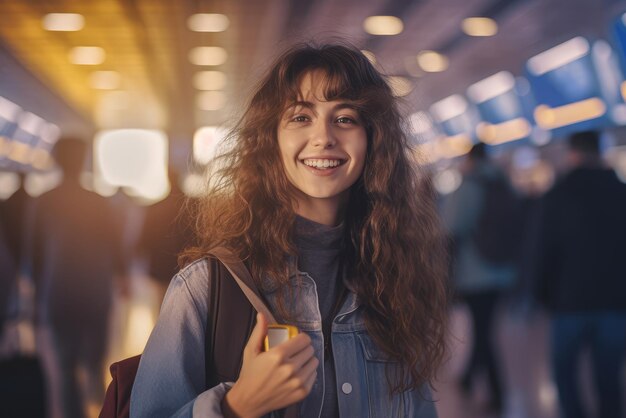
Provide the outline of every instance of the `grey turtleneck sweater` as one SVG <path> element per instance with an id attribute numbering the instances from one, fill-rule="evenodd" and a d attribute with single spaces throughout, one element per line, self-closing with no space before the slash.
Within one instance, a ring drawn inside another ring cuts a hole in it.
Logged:
<path id="1" fill-rule="evenodd" d="M 298 267 L 299 271 L 308 273 L 316 284 L 319 306 L 325 338 L 329 336 L 337 300 L 343 285 L 341 275 L 341 257 L 343 246 L 344 224 L 334 227 L 323 225 L 307 219 L 297 216 L 295 224 L 295 242 L 298 252 Z M 325 394 L 321 417 L 339 417 L 335 370 L 332 355 L 325 357 L 324 366 Z"/>

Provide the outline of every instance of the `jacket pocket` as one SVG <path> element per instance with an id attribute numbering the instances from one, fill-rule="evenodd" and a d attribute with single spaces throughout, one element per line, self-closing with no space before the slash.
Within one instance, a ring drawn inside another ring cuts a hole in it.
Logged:
<path id="1" fill-rule="evenodd" d="M 397 379 L 402 366 L 397 362 L 393 360 L 377 346 L 370 336 L 365 333 L 358 333 L 357 337 L 360 343 L 365 361 L 365 375 L 368 394 L 369 416 L 373 418 L 383 417 L 387 418 L 396 417 L 405 417 L 407 409 L 405 404 L 406 400 L 404 393 L 390 395 L 389 383 Z"/>

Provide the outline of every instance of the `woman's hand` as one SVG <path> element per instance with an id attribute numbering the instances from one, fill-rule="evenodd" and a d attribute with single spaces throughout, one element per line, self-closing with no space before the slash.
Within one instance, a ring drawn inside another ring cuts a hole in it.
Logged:
<path id="1" fill-rule="evenodd" d="M 263 342 L 267 332 L 267 320 L 262 314 L 258 314 L 256 325 L 244 350 L 242 367 L 239 378 L 222 402 L 222 408 L 225 417 L 259 417 L 271 411 L 279 409 L 300 401 L 308 395 L 316 378 L 316 372 L 319 361 L 314 355 L 314 351 L 308 334 L 302 333 L 291 339 L 282 343 L 266 352 L 262 352 Z"/>

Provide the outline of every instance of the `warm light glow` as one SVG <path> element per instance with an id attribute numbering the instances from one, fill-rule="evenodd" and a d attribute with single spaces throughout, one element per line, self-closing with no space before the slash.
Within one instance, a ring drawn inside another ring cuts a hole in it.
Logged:
<path id="1" fill-rule="evenodd" d="M 90 83 L 91 87 L 95 89 L 110 90 L 116 89 L 120 87 L 121 83 L 121 77 L 119 73 L 115 71 L 96 71 L 90 74 Z"/>
<path id="2" fill-rule="evenodd" d="M 183 181 L 182 186 L 183 193 L 188 196 L 196 198 L 204 195 L 206 188 L 205 180 L 204 176 L 194 173 L 186 176 Z"/>
<path id="3" fill-rule="evenodd" d="M 142 352 L 150 334 L 154 326 L 154 321 L 152 311 L 148 304 L 134 303 L 130 307 L 126 335 L 124 339 L 124 347 L 123 349 L 126 356 L 130 356 L 138 354 Z"/>
<path id="4" fill-rule="evenodd" d="M 49 31 L 80 31 L 84 26 L 84 18 L 82 15 L 73 13 L 51 13 L 44 16 L 42 20 L 42 24 L 43 28 Z"/>
<path id="5" fill-rule="evenodd" d="M 190 16 L 187 22 L 188 28 L 193 31 L 200 32 L 224 32 L 229 26 L 229 21 L 228 17 L 222 14 L 212 14 L 202 13 Z"/>
<path id="6" fill-rule="evenodd" d="M 193 156 L 195 161 L 200 164 L 206 164 L 210 162 L 215 155 L 218 146 L 228 134 L 227 130 L 223 128 L 214 126 L 206 126 L 198 129 L 195 133 L 193 139 Z"/>
<path id="7" fill-rule="evenodd" d="M 99 65 L 105 61 L 106 54 L 103 48 L 99 47 L 89 46 L 81 46 L 72 48 L 69 55 L 70 62 L 74 64 L 81 65 Z"/>
<path id="8" fill-rule="evenodd" d="M 588 99 L 558 107 L 552 108 L 546 105 L 541 105 L 537 106 L 534 112 L 534 116 L 537 123 L 542 129 L 553 129 L 600 117 L 606 113 L 606 105 L 601 99 L 597 98 Z"/>
<path id="9" fill-rule="evenodd" d="M 621 95 L 624 101 L 626 101 L 626 81 L 623 81 L 620 86 L 620 89 Z"/>
<path id="10" fill-rule="evenodd" d="M 376 57 L 374 53 L 370 51 L 366 50 L 361 50 L 361 51 L 370 62 L 373 65 L 375 65 L 377 61 L 376 62 Z"/>
<path id="11" fill-rule="evenodd" d="M 157 200 L 165 196 L 169 189 L 169 185 L 167 177 L 168 149 L 168 140 L 164 132 L 157 130 L 128 129 L 102 131 L 96 135 L 94 142 L 94 185 L 97 185 L 100 178 L 111 186 L 122 186 L 130 189 L 130 193 L 149 200 Z"/>
<path id="12" fill-rule="evenodd" d="M 218 71 L 203 71 L 195 74 L 193 78 L 193 84 L 196 89 L 201 90 L 220 90 L 224 88 L 226 84 L 226 76 L 224 72 Z"/>
<path id="13" fill-rule="evenodd" d="M 12 140 L 4 136 L 0 136 L 0 158 L 8 156 L 10 152 L 12 144 Z"/>
<path id="14" fill-rule="evenodd" d="M 434 51 L 426 50 L 421 52 L 417 56 L 417 61 L 422 70 L 426 72 L 441 72 L 446 70 L 449 65 L 449 61 L 447 57 Z"/>
<path id="15" fill-rule="evenodd" d="M 432 163 L 442 159 L 450 159 L 467 154 L 471 149 L 473 145 L 471 138 L 465 133 L 446 137 L 441 137 L 423 144 L 417 146 L 415 151 L 419 154 L 424 156 L 427 162 Z"/>
<path id="16" fill-rule="evenodd" d="M 521 139 L 529 136 L 532 129 L 530 123 L 524 118 L 517 118 L 497 124 L 492 124 L 484 122 L 479 123 L 476 129 L 477 136 L 486 144 L 495 145 Z"/>
<path id="17" fill-rule="evenodd" d="M 54 160 L 51 156 L 49 152 L 43 149 L 39 148 L 34 148 L 30 156 L 30 163 L 32 167 L 38 170 L 43 171 L 53 168 L 54 164 Z"/>
<path id="18" fill-rule="evenodd" d="M 572 39 L 541 53 L 529 59 L 527 65 L 530 72 L 538 76 L 546 73 L 576 60 L 581 58 L 589 53 L 590 47 L 589 42 L 584 38 L 579 36 Z"/>
<path id="19" fill-rule="evenodd" d="M 402 20 L 394 16 L 371 16 L 366 18 L 363 24 L 363 27 L 366 32 L 372 35 L 396 35 L 402 32 L 404 27 Z"/>
<path id="20" fill-rule="evenodd" d="M 225 49 L 220 47 L 210 47 L 196 47 L 190 50 L 188 58 L 192 64 L 203 66 L 216 66 L 221 65 L 225 63 L 228 57 L 228 55 Z"/>
<path id="21" fill-rule="evenodd" d="M 454 136 L 444 137 L 437 140 L 438 144 L 438 152 L 440 157 L 445 158 L 452 158 L 460 156 L 468 153 L 471 149 L 473 145 L 470 137 L 466 134 L 459 134 Z"/>
<path id="22" fill-rule="evenodd" d="M 51 170 L 53 171 L 37 172 L 32 172 L 27 175 L 24 181 L 24 188 L 27 194 L 32 197 L 37 197 L 48 191 L 52 190 L 61 183 L 63 176 L 61 170 Z"/>
<path id="23" fill-rule="evenodd" d="M 451 119 L 462 114 L 466 111 L 468 106 L 467 102 L 463 96 L 456 94 L 441 100 L 433 104 L 430 109 L 432 113 L 438 121 L 443 122 Z"/>
<path id="24" fill-rule="evenodd" d="M 509 91 L 515 87 L 515 80 L 512 74 L 505 71 L 503 71 L 498 73 L 473 84 L 467 90 L 468 95 L 474 103 L 479 104 L 498 96 Z"/>
<path id="25" fill-rule="evenodd" d="M 405 77 L 397 76 L 387 76 L 387 81 L 392 90 L 394 96 L 398 97 L 402 97 L 408 95 L 412 91 L 413 87 L 412 83 Z"/>
<path id="26" fill-rule="evenodd" d="M 484 17 L 471 17 L 463 20 L 462 25 L 462 29 L 467 35 L 471 36 L 482 37 L 486 37 L 495 35 L 498 31 L 498 27 L 496 22 L 492 19 Z"/>
<path id="27" fill-rule="evenodd" d="M 0 200 L 5 200 L 9 198 L 20 186 L 20 180 L 19 176 L 15 173 L 11 172 L 6 172 L 0 171 Z M 0 137 L 0 141 L 3 139 Z"/>
<path id="28" fill-rule="evenodd" d="M 198 108 L 202 110 L 214 111 L 222 109 L 226 103 L 226 96 L 223 92 L 219 91 L 206 91 L 199 93 L 196 97 L 196 103 Z"/>

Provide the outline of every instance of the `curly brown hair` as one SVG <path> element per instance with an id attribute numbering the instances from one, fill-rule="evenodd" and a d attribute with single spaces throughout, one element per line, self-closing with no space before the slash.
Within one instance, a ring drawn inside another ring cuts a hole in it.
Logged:
<path id="1" fill-rule="evenodd" d="M 432 381 L 444 355 L 448 296 L 446 283 L 447 257 L 435 205 L 435 195 L 427 170 L 417 162 L 410 146 L 397 100 L 383 77 L 359 50 L 343 44 L 298 44 L 279 57 L 262 80 L 235 129 L 229 134 L 227 149 L 213 163 L 207 196 L 200 202 L 195 216 L 199 245 L 186 251 L 182 260 L 188 261 L 205 256 L 208 250 L 218 245 L 227 246 L 250 266 L 254 278 L 260 286 L 262 277 L 270 277 L 285 290 L 289 279 L 287 258 L 297 255 L 293 241 L 294 205 L 292 186 L 286 176 L 277 143 L 278 124 L 287 106 L 298 98 L 300 82 L 305 74 L 320 69 L 326 76 L 324 89 L 326 100 L 346 99 L 356 106 L 366 129 L 368 145 L 364 172 L 351 188 L 345 216 L 346 245 L 344 257 L 349 281 L 363 309 L 367 330 L 377 344 L 389 357 L 402 363 L 404 370 L 395 383 L 389 382 L 390 391 L 397 393 Z"/>

